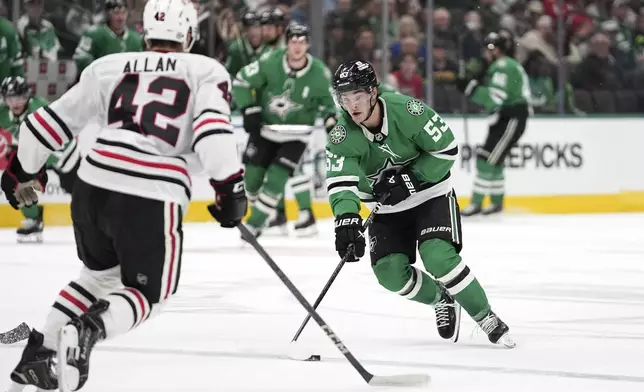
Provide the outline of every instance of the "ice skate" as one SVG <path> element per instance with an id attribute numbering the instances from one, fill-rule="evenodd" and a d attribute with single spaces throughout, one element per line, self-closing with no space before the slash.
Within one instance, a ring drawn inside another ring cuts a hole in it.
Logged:
<path id="1" fill-rule="evenodd" d="M 263 235 L 270 236 L 288 236 L 288 231 L 287 220 L 286 215 L 284 210 L 278 210 L 276 216 L 270 220 L 266 228 L 262 232 Z"/>
<path id="2" fill-rule="evenodd" d="M 492 204 L 486 207 L 481 211 L 482 215 L 486 216 L 498 214 L 502 213 L 503 209 L 503 206 L 498 204 Z"/>
<path id="3" fill-rule="evenodd" d="M 32 385 L 42 390 L 54 390 L 58 388 L 57 377 L 55 371 L 55 352 L 44 347 L 43 342 L 44 338 L 42 334 L 36 330 L 32 330 L 25 348 L 19 363 L 12 372 L 10 376 L 13 383 L 7 392 L 17 392 L 21 391 L 28 385 Z"/>
<path id="4" fill-rule="evenodd" d="M 109 307 L 109 303 L 104 300 L 100 300 L 90 307 L 86 313 L 70 321 L 60 332 L 58 351 L 58 360 L 57 370 L 60 392 L 64 392 L 75 391 L 81 389 L 88 379 L 90 356 L 95 344 L 106 337 L 104 323 L 100 316 Z"/>
<path id="5" fill-rule="evenodd" d="M 438 302 L 433 306 L 436 314 L 436 324 L 439 335 L 443 338 L 452 340 L 453 342 L 457 342 L 458 340 L 460 329 L 461 307 L 446 290 L 444 290 L 442 296 Z"/>
<path id="6" fill-rule="evenodd" d="M 297 237 L 309 237 L 317 235 L 318 232 L 315 218 L 311 209 L 309 209 L 300 211 L 298 219 L 294 226 L 294 231 Z"/>
<path id="7" fill-rule="evenodd" d="M 18 228 L 16 232 L 17 236 L 17 243 L 42 243 L 43 240 L 42 235 L 44 229 L 43 216 L 43 207 L 38 205 L 39 215 L 36 219 L 28 218 L 23 220 L 21 227 Z"/>
<path id="8" fill-rule="evenodd" d="M 490 311 L 487 316 L 480 321 L 478 323 L 481 329 L 487 334 L 490 341 L 495 344 L 501 344 L 508 348 L 514 348 L 516 344 L 509 335 L 509 328 L 494 312 Z"/>
<path id="9" fill-rule="evenodd" d="M 474 216 L 479 215 L 482 213 L 482 209 L 480 205 L 476 204 L 469 204 L 469 205 L 462 209 L 461 212 L 461 216 L 464 217 L 470 217 Z"/>

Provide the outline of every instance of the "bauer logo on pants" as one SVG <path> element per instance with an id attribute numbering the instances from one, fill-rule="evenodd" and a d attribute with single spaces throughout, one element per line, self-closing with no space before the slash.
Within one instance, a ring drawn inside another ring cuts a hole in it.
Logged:
<path id="1" fill-rule="evenodd" d="M 344 126 L 340 125 L 336 125 L 331 131 L 329 135 L 330 141 L 334 144 L 338 144 L 344 141 L 346 137 L 347 132 Z"/>

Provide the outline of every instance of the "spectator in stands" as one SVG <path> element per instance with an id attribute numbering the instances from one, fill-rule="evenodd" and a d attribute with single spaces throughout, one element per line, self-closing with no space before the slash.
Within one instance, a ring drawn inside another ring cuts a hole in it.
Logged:
<path id="1" fill-rule="evenodd" d="M 524 64 L 532 51 L 538 51 L 548 60 L 553 68 L 559 67 L 560 65 L 556 43 L 556 36 L 554 30 L 553 19 L 547 15 L 542 15 L 537 22 L 536 29 L 532 30 L 519 39 L 519 44 L 517 48 L 516 57 L 518 61 Z M 582 60 L 576 47 L 569 45 L 565 59 L 568 64 L 577 64 Z"/>
<path id="2" fill-rule="evenodd" d="M 635 60 L 632 48 L 632 33 L 630 29 L 619 25 L 617 21 L 613 20 L 609 20 L 602 23 L 601 27 L 603 32 L 608 35 L 611 41 L 611 53 L 615 59 L 617 66 L 624 71 L 632 70 L 635 65 Z"/>
<path id="3" fill-rule="evenodd" d="M 224 40 L 219 31 L 219 21 L 215 12 L 207 7 L 203 6 L 200 0 L 191 0 L 198 13 L 200 23 L 196 41 L 191 50 L 191 53 L 199 54 L 215 58 L 221 62 L 224 62 L 227 56 L 227 44 Z M 211 29 L 211 22 L 214 28 Z"/>
<path id="4" fill-rule="evenodd" d="M 408 15 L 404 15 L 399 19 L 398 30 L 398 40 L 391 45 L 391 55 L 395 62 L 399 62 L 401 59 L 402 47 L 402 40 L 408 37 L 410 37 L 418 39 L 420 36 L 420 32 L 418 24 L 412 16 Z M 419 45 L 418 57 L 425 57 L 425 47 Z"/>
<path id="5" fill-rule="evenodd" d="M 458 67 L 457 63 L 448 57 L 444 43 L 438 40 L 434 42 L 433 52 L 433 79 L 435 84 L 451 84 L 455 82 L 458 72 Z"/>
<path id="6" fill-rule="evenodd" d="M 590 53 L 578 66 L 572 78 L 574 88 L 584 89 L 589 91 L 596 90 L 609 90 L 620 89 L 622 86 L 621 72 L 617 66 L 613 57 L 610 53 L 611 42 L 609 37 L 605 33 L 599 32 L 591 37 Z"/>
<path id="7" fill-rule="evenodd" d="M 343 62 L 354 60 L 361 60 L 369 62 L 373 62 L 373 58 L 375 46 L 375 34 L 373 30 L 367 25 L 365 25 L 360 28 L 356 37 L 355 45 L 354 50 L 347 54 L 347 58 Z"/>
<path id="8" fill-rule="evenodd" d="M 398 90 L 401 94 L 408 95 L 420 99 L 424 99 L 424 89 L 423 78 L 418 73 L 418 59 L 415 53 L 409 53 L 404 55 L 403 56 L 399 68 L 399 70 L 392 72 L 392 76 L 395 78 Z"/>
<path id="9" fill-rule="evenodd" d="M 451 25 L 451 19 L 450 12 L 445 8 L 437 8 L 434 12 L 434 39 L 442 41 L 444 46 L 448 52 L 448 55 L 453 58 L 457 57 L 456 53 L 458 46 L 458 35 Z"/>
<path id="10" fill-rule="evenodd" d="M 347 35 L 346 31 L 343 27 L 343 18 L 339 16 L 335 16 L 331 19 L 327 19 L 325 32 L 329 35 L 324 47 L 325 51 L 324 59 L 328 67 L 333 71 L 339 66 L 343 58 L 347 58 L 348 51 L 352 45 L 347 42 Z"/>
<path id="11" fill-rule="evenodd" d="M 493 32 L 498 30 L 499 26 L 499 15 L 494 11 L 493 7 L 495 3 L 495 0 L 479 0 L 479 5 L 478 10 L 483 20 L 483 25 L 485 29 L 485 33 Z"/>
<path id="12" fill-rule="evenodd" d="M 636 61 L 636 66 L 639 71 L 644 71 L 644 13 L 640 13 L 638 17 L 637 22 L 636 28 L 633 35 L 634 37 L 634 53 Z"/>
<path id="13" fill-rule="evenodd" d="M 570 43 L 576 47 L 581 57 L 583 58 L 587 55 L 588 51 L 589 42 L 595 28 L 592 19 L 584 15 L 574 15 L 571 20 L 570 32 L 571 34 Z"/>
<path id="14" fill-rule="evenodd" d="M 43 18 L 43 0 L 25 0 L 25 5 L 26 13 L 20 17 L 16 24 L 18 32 L 20 36 L 24 52 L 27 57 L 52 61 L 57 61 L 58 57 L 58 52 L 61 48 L 61 46 L 53 26 L 51 22 Z"/>
<path id="15" fill-rule="evenodd" d="M 24 62 L 23 51 L 19 36 L 12 23 L 6 18 L 0 16 L 0 42 L 4 42 L 6 45 L 0 45 L 0 80 L 4 80 L 6 77 L 13 76 L 24 76 Z"/>
<path id="16" fill-rule="evenodd" d="M 457 57 L 467 62 L 473 59 L 477 59 L 481 57 L 482 44 L 484 37 L 482 21 L 480 14 L 476 11 L 468 11 L 464 17 L 466 32 L 462 38 L 462 53 L 459 53 Z"/>

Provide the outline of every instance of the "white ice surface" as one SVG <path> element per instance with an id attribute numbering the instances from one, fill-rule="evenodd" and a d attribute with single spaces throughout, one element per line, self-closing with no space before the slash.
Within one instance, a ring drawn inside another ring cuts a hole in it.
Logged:
<path id="1" fill-rule="evenodd" d="M 459 343 L 455 344 L 437 337 L 432 309 L 399 297 L 378 286 L 367 257 L 359 263 L 346 265 L 320 307 L 322 316 L 369 371 L 377 374 L 426 373 L 432 376 L 430 387 L 422 390 L 453 392 L 644 391 L 644 215 L 510 216 L 490 221 L 467 221 L 464 225 L 464 258 L 486 290 L 495 311 L 509 324 L 518 348 L 509 350 L 489 344 L 482 332 L 473 334 L 474 324 L 465 314 Z M 93 356 L 90 379 L 83 391 L 109 392 L 276 391 L 366 391 L 370 389 L 312 322 L 300 338 L 303 347 L 323 356 L 322 363 L 306 363 L 286 359 L 291 338 L 306 313 L 252 248 L 242 247 L 237 230 L 222 230 L 214 224 L 187 224 L 179 292 L 162 315 L 129 334 L 99 345 Z M 39 328 L 58 291 L 79 272 L 71 228 L 46 228 L 44 245 L 16 245 L 13 230 L 0 230 L 0 331 L 8 330 L 22 321 Z M 322 222 L 319 238 L 299 240 L 262 237 L 261 242 L 312 303 L 339 260 L 334 251 L 332 222 Z M 21 354 L 21 345 L 0 347 L 0 375 L 8 375 Z"/>

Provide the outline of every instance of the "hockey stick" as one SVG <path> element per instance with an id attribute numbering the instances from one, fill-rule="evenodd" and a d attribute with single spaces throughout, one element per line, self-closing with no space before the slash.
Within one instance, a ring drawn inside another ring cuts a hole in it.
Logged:
<path id="1" fill-rule="evenodd" d="M 10 345 L 8 344 L 13 344 L 26 339 L 29 337 L 31 331 L 27 324 L 23 322 L 18 326 L 11 330 L 0 334 L 0 343 Z"/>
<path id="2" fill-rule="evenodd" d="M 337 266 L 316 300 L 313 306 L 313 310 L 317 308 L 323 299 L 338 275 L 340 271 L 349 258 L 353 256 L 354 252 L 354 247 L 351 245 L 346 254 Z M 388 195 L 387 193 L 379 200 L 364 223 L 362 232 L 365 233 L 373 221 L 376 213 L 382 206 L 382 204 Z M 292 340 L 291 343 L 295 343 L 303 331 L 303 330 L 312 316 L 309 312 L 297 331 Z M 293 357 L 293 359 L 308 361 L 320 361 L 320 355 L 312 355 L 305 359 Z"/>
<path id="3" fill-rule="evenodd" d="M 340 339 L 310 304 L 265 250 L 258 242 L 251 232 L 241 223 L 236 226 L 239 229 L 244 240 L 251 244 L 253 247 L 298 301 L 307 311 L 333 343 L 365 381 L 372 386 L 418 386 L 427 385 L 430 379 L 428 375 L 421 374 L 417 374 L 386 376 L 376 376 L 367 371 L 357 359 L 353 355 Z"/>

